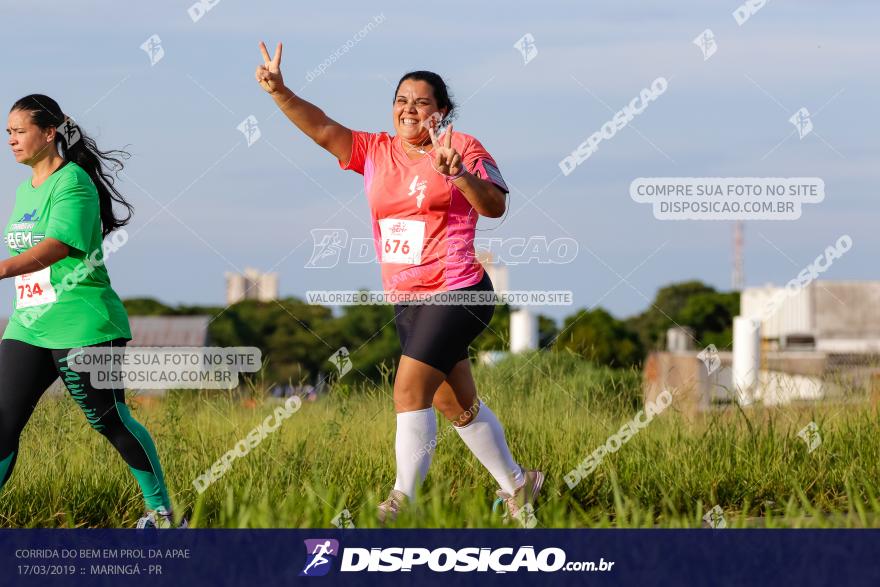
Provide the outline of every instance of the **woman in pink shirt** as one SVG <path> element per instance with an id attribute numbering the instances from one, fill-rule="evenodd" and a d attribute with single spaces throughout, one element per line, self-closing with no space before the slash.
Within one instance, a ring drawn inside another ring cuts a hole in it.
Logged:
<path id="1" fill-rule="evenodd" d="M 309 137 L 339 160 L 340 167 L 362 174 L 371 211 L 373 235 L 382 269 L 385 292 L 422 301 L 395 304 L 395 323 L 403 350 L 392 389 L 397 416 L 396 443 L 397 478 L 387 500 L 378 505 L 379 522 L 392 521 L 413 498 L 427 473 L 436 441 L 436 407 L 453 425 L 464 442 L 497 481 L 501 489 L 496 494 L 507 504 L 507 515 L 525 523 L 523 516 L 538 495 L 545 476 L 540 471 L 524 469 L 513 460 L 497 417 L 478 398 L 468 359 L 468 345 L 487 327 L 494 311 L 491 280 L 474 255 L 473 239 L 478 216 L 499 217 L 505 212 L 507 187 L 493 158 L 473 136 L 454 132 L 449 122 L 455 108 L 440 75 L 422 70 L 403 75 L 396 89 L 391 113 L 396 135 L 353 131 L 327 117 L 323 111 L 286 88 L 280 70 L 281 42 L 271 58 L 265 45 L 260 43 L 264 64 L 257 66 L 256 78 L 286 116 Z M 455 291 L 453 304 L 429 303 L 428 295 Z M 476 301 L 463 299 L 468 295 L 485 297 Z"/>

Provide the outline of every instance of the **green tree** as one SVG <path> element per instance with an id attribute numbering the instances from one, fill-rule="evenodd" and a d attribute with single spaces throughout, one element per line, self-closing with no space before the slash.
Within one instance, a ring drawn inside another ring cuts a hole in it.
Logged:
<path id="1" fill-rule="evenodd" d="M 726 348 L 732 344 L 732 327 L 733 317 L 739 314 L 740 297 L 737 291 L 727 293 L 705 293 L 697 294 L 689 298 L 679 314 L 681 324 L 689 326 L 694 329 L 696 338 L 702 346 L 714 344 L 719 348 Z"/>
<path id="2" fill-rule="evenodd" d="M 624 322 L 616 319 L 603 309 L 598 308 L 593 310 L 581 310 L 576 314 L 565 319 L 562 335 L 556 340 L 555 347 L 559 349 L 568 349 L 596 363 L 616 367 L 626 367 L 637 364 L 644 354 L 637 335 L 628 329 Z"/>
<path id="3" fill-rule="evenodd" d="M 145 316 L 168 315 L 172 315 L 176 314 L 176 310 L 152 298 L 132 298 L 123 300 L 123 304 L 129 316 Z"/>
<path id="4" fill-rule="evenodd" d="M 353 368 L 370 379 L 377 380 L 382 376 L 381 366 L 392 367 L 398 359 L 401 351 L 394 320 L 394 308 L 390 305 L 357 305 L 345 307 L 340 317 L 334 321 L 332 328 L 337 331 L 335 340 L 348 349 Z"/>
<path id="5" fill-rule="evenodd" d="M 677 325 L 688 326 L 694 329 L 701 344 L 709 344 L 703 339 L 709 337 L 715 340 L 732 327 L 732 318 L 739 312 L 739 296 L 738 292 L 720 293 L 713 288 L 699 281 L 689 281 L 666 286 L 660 289 L 650 307 L 642 313 L 627 320 L 627 326 L 638 335 L 642 347 L 647 351 L 665 349 L 666 330 Z"/>

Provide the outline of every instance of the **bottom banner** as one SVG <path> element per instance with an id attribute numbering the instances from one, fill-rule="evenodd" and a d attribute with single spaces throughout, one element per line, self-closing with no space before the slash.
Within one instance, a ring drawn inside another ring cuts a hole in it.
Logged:
<path id="1" fill-rule="evenodd" d="M 350 584 L 395 585 L 406 579 L 425 585 L 441 584 L 518 585 L 717 585 L 880 585 L 880 531 L 868 530 L 328 530 L 37 530 L 0 530 L 0 569 L 4 585 L 346 585 Z"/>

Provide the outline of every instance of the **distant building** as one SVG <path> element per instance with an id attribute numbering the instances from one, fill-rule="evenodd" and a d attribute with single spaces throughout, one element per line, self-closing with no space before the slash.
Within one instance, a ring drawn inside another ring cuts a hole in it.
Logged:
<path id="1" fill-rule="evenodd" d="M 209 327 L 212 317 L 207 315 L 196 315 L 192 316 L 133 316 L 128 319 L 133 339 L 127 343 L 126 347 L 202 347 L 210 345 Z M 62 394 L 67 393 L 59 377 L 48 389 L 49 394 Z M 149 395 L 164 395 L 165 390 L 136 390 Z M 4 331 L 8 323 L 8 318 L 0 318 L 0 332 Z M 130 387 L 128 391 L 137 391 Z"/>
<path id="2" fill-rule="evenodd" d="M 212 316 L 202 315 L 192 316 L 133 316 L 128 319 L 133 339 L 127 343 L 128 347 L 182 346 L 193 347 L 206 346 L 210 345 L 209 326 Z M 8 318 L 0 318 L 0 334 L 4 331 L 8 323 Z"/>
<path id="3" fill-rule="evenodd" d="M 129 318 L 132 339 L 127 346 L 132 347 L 193 347 L 208 346 L 210 342 L 209 332 L 210 316 L 203 315 L 193 316 L 134 316 Z"/>
<path id="4" fill-rule="evenodd" d="M 710 409 L 714 406 L 736 402 L 747 405 L 757 400 L 765 405 L 785 404 L 798 401 L 871 399 L 880 402 L 880 285 L 880 281 L 828 281 L 816 280 L 801 288 L 772 286 L 746 288 L 741 292 L 740 316 L 735 318 L 733 330 L 734 349 L 709 347 L 702 349 L 691 349 L 677 344 L 678 332 L 668 336 L 668 350 L 649 354 L 644 367 L 645 401 L 655 400 L 663 390 L 677 389 L 676 402 L 683 411 Z"/>
<path id="5" fill-rule="evenodd" d="M 207 315 L 195 315 L 193 316 L 134 316 L 129 318 L 132 339 L 126 347 L 202 347 L 210 345 L 209 327 L 212 317 Z M 137 391 L 140 395 L 163 396 L 167 390 L 127 388 L 131 391 Z"/>
<path id="6" fill-rule="evenodd" d="M 278 273 L 264 273 L 252 268 L 245 268 L 243 274 L 226 272 L 226 296 L 227 304 L 231 305 L 249 299 L 263 301 L 270 301 L 278 299 Z"/>
<path id="7" fill-rule="evenodd" d="M 741 315 L 759 321 L 761 338 L 767 348 L 773 350 L 796 349 L 859 354 L 880 353 L 880 285 L 880 281 L 825 281 L 817 280 L 803 288 L 789 293 L 785 287 L 767 286 L 746 288 L 741 295 Z"/>

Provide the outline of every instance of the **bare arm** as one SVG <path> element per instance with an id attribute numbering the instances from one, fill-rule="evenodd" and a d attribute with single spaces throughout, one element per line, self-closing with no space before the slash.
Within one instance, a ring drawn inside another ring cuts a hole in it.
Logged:
<path id="1" fill-rule="evenodd" d="M 492 182 L 477 177 L 467 171 L 460 177 L 451 181 L 456 185 L 478 214 L 492 218 L 498 218 L 504 214 L 506 207 L 506 194 Z"/>
<path id="2" fill-rule="evenodd" d="M 40 270 L 68 256 L 70 250 L 68 245 L 54 238 L 48 237 L 35 246 L 17 255 L 0 261 L 0 279 L 12 277 Z"/>
<path id="3" fill-rule="evenodd" d="M 272 97 L 276 104 L 289 120 L 316 143 L 342 162 L 348 162 L 351 156 L 352 142 L 351 130 L 328 117 L 320 108 L 297 96 L 284 84 L 280 68 L 282 44 L 278 43 L 274 57 L 270 59 L 266 46 L 262 41 L 259 46 L 265 63 L 257 67 L 256 78 L 260 84 Z"/>
<path id="4" fill-rule="evenodd" d="M 465 169 L 461 156 L 452 145 L 453 128 L 451 123 L 445 135 L 445 141 L 442 145 L 435 133 L 434 128 L 430 126 L 429 131 L 434 147 L 434 165 L 436 170 L 445 175 L 450 176 L 462 175 L 451 180 L 454 185 L 460 190 L 477 213 L 484 216 L 495 218 L 502 216 L 506 208 L 506 193 L 490 181 L 479 178 Z"/>

